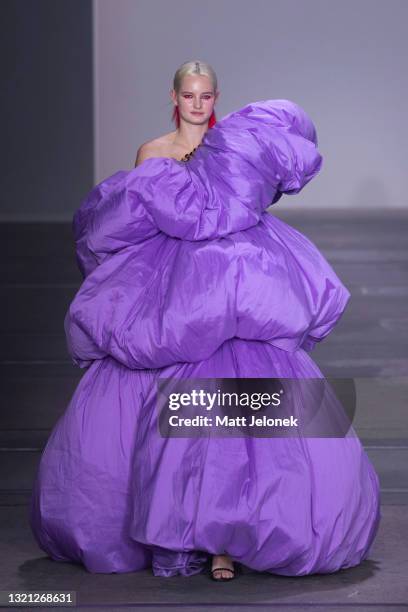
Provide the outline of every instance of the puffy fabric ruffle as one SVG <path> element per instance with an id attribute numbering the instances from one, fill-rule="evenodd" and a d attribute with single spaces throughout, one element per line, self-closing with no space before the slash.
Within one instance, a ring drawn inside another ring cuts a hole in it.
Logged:
<path id="1" fill-rule="evenodd" d="M 150 158 L 131 171 L 119 171 L 95 187 L 76 213 L 73 222 L 79 264 L 85 278 L 67 313 L 65 324 L 68 347 L 74 362 L 83 367 L 108 355 L 132 369 L 157 368 L 180 362 L 194 362 L 207 358 L 229 338 L 264 341 L 292 352 L 301 347 L 310 350 L 330 332 L 344 310 L 350 295 L 327 262 L 309 239 L 265 210 L 285 193 L 297 193 L 317 174 L 322 164 L 313 123 L 299 106 L 287 100 L 268 100 L 250 104 L 224 118 L 206 133 L 200 146 L 187 163 L 167 158 Z"/>

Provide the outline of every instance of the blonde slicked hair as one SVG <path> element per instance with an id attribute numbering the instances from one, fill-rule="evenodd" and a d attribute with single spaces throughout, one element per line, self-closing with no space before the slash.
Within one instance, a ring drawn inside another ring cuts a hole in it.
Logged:
<path id="1" fill-rule="evenodd" d="M 178 68 L 174 76 L 173 83 L 173 87 L 177 94 L 180 91 L 181 87 L 182 80 L 184 76 L 191 75 L 196 75 L 196 74 L 208 76 L 212 83 L 215 93 L 217 90 L 217 77 L 215 72 L 211 65 L 205 62 L 198 60 L 194 60 L 185 62 Z"/>

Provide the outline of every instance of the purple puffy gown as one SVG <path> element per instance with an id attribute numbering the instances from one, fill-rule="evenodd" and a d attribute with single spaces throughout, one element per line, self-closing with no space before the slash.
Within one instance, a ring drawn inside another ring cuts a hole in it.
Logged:
<path id="1" fill-rule="evenodd" d="M 297 230 L 265 211 L 284 194 L 298 193 L 318 172 L 322 164 L 314 125 L 302 108 L 289 100 L 265 100 L 252 103 L 228 115 L 207 131 L 195 154 L 186 162 L 162 157 L 148 159 L 132 170 L 116 172 L 93 189 L 75 214 L 73 225 L 79 266 L 84 277 L 64 319 L 67 344 L 74 363 L 86 370 L 67 408 L 55 426 L 44 449 L 32 496 L 30 523 L 39 546 L 55 560 L 80 562 L 91 572 L 129 572 L 151 567 L 156 576 L 190 575 L 203 571 L 211 554 L 226 553 L 251 570 L 287 575 L 327 573 L 359 564 L 367 556 L 380 522 L 379 479 L 358 438 L 264 438 L 246 437 L 164 438 L 158 434 L 155 403 L 157 378 L 275 378 L 324 378 L 308 352 L 332 331 L 351 296 L 314 244 Z"/>

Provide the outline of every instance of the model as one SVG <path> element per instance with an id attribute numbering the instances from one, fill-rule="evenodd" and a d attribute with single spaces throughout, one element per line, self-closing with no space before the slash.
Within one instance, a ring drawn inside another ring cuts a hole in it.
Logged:
<path id="1" fill-rule="evenodd" d="M 42 456 L 32 496 L 30 522 L 39 546 L 55 560 L 80 562 L 91 572 L 130 572 L 150 567 L 156 576 L 191 575 L 211 568 L 214 580 L 232 579 L 238 567 L 290 576 L 332 572 L 360 564 L 367 556 L 380 522 L 379 479 L 355 432 L 343 437 L 164 437 L 158 431 L 156 400 L 158 379 L 213 378 L 311 379 L 324 377 L 308 353 L 331 332 L 347 306 L 350 294 L 315 245 L 308 238 L 266 210 L 285 194 L 297 194 L 319 171 L 322 165 L 314 124 L 300 105 L 285 99 L 269 99 L 249 103 L 216 122 L 214 108 L 219 93 L 214 69 L 202 61 L 184 63 L 175 74 L 171 98 L 175 108 L 176 130 L 139 146 L 135 168 L 116 172 L 94 188 L 75 213 L 73 224 L 78 264 L 84 279 L 65 316 L 67 346 L 74 363 L 86 370 L 66 410 L 53 429 Z"/>

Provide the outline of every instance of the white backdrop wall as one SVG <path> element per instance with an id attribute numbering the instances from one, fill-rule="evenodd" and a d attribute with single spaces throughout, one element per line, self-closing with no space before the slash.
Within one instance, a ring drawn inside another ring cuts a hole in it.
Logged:
<path id="1" fill-rule="evenodd" d="M 212 64 L 218 74 L 220 94 L 216 107 L 217 118 L 252 101 L 270 98 L 289 98 L 302 105 L 316 124 L 320 150 L 324 158 L 322 173 L 297 196 L 282 198 L 278 204 L 282 207 L 335 208 L 400 208 L 406 206 L 406 182 L 408 151 L 407 101 L 408 1 L 402 0 L 251 0 L 208 0 L 199 4 L 186 0 L 93 0 L 94 86 L 94 153 L 95 183 L 119 169 L 133 168 L 137 147 L 145 141 L 174 129 L 171 119 L 172 104 L 169 95 L 175 70 L 183 61 L 201 59 Z"/>

